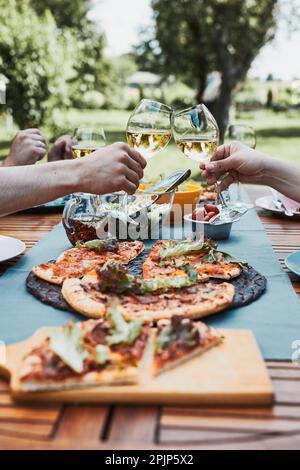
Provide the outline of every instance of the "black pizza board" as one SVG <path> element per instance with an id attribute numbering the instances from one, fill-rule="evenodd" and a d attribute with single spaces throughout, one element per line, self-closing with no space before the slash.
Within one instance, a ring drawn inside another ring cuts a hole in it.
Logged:
<path id="1" fill-rule="evenodd" d="M 236 292 L 233 302 L 230 306 L 230 308 L 234 308 L 246 305 L 256 300 L 262 295 L 266 288 L 266 278 L 250 266 L 244 266 L 243 271 L 237 278 L 227 281 L 234 285 Z M 39 278 L 31 272 L 26 279 L 26 288 L 31 294 L 44 303 L 59 309 L 74 312 L 74 311 L 63 298 L 61 291 L 61 286 L 50 283 Z M 139 276 L 141 275 L 143 262 L 149 254 L 149 250 L 146 249 L 127 266 L 130 273 Z M 224 279 L 210 279 L 209 283 L 219 283 L 224 282 Z"/>

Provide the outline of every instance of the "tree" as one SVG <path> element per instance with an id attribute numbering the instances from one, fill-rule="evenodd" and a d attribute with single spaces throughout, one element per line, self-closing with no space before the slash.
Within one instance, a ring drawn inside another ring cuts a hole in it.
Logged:
<path id="1" fill-rule="evenodd" d="M 19 127 L 34 127 L 38 126 L 51 116 L 52 111 L 56 106 L 65 107 L 69 106 L 69 99 L 67 84 L 74 76 L 73 58 L 77 49 L 75 39 L 69 32 L 63 33 L 59 32 L 55 21 L 50 12 L 39 18 L 32 9 L 28 0 L 22 0 L 21 4 L 16 0 L 0 0 L 0 7 L 6 22 L 0 22 L 0 70 L 9 80 L 7 88 L 7 107 L 13 111 L 13 116 Z"/>
<path id="2" fill-rule="evenodd" d="M 213 105 L 212 110 L 219 124 L 222 140 L 227 123 L 233 93 L 238 83 L 244 80 L 253 60 L 263 45 L 273 38 L 276 24 L 276 12 L 277 0 L 167 0 L 152 0 L 152 4 L 154 16 L 154 28 L 145 32 L 143 41 L 136 49 L 139 64 L 147 70 L 155 71 L 166 75 L 173 74 L 180 78 L 187 84 L 197 89 L 197 102 L 202 101 L 203 93 L 208 73 L 215 70 L 219 71 L 222 78 L 219 97 Z"/>
<path id="3" fill-rule="evenodd" d="M 54 109 L 66 109 L 75 103 L 79 103 L 86 92 L 97 89 L 103 91 L 108 87 L 110 67 L 103 57 L 104 41 L 103 34 L 97 32 L 94 24 L 82 17 L 81 27 L 64 26 L 61 18 L 59 28 L 52 13 L 54 3 L 58 9 L 58 4 L 70 5 L 69 1 L 48 0 L 43 3 L 52 6 L 51 10 L 45 8 L 37 13 L 32 6 L 33 0 L 0 0 L 0 9 L 6 20 L 0 23 L 0 73 L 4 74 L 9 80 L 7 87 L 7 108 L 12 110 L 14 118 L 19 127 L 37 127 L 52 121 Z M 70 24 L 77 21 L 73 18 Z M 72 4 L 76 5 L 76 1 L 72 0 Z M 55 10 L 57 17 L 59 10 Z"/>
<path id="4" fill-rule="evenodd" d="M 80 107 L 84 101 L 82 98 L 85 93 L 97 90 L 105 94 L 110 88 L 111 67 L 109 62 L 104 57 L 105 38 L 102 32 L 97 30 L 96 25 L 86 17 L 93 3 L 93 0 L 43 0 L 30 0 L 32 6 L 38 15 L 43 16 L 48 10 L 53 15 L 59 28 L 63 32 L 67 30 L 76 37 L 77 43 L 77 48 L 75 69 L 76 73 L 70 84 L 70 93 L 73 105 Z"/>
<path id="5" fill-rule="evenodd" d="M 31 0 L 31 4 L 33 8 L 39 16 L 43 16 L 48 9 L 51 12 L 55 19 L 58 26 L 61 27 L 74 27 L 79 29 L 81 24 L 86 21 L 86 17 L 89 9 L 91 5 L 91 0 Z"/>
<path id="6" fill-rule="evenodd" d="M 77 39 L 77 43 L 76 60 L 74 64 L 75 73 L 71 85 L 72 90 L 71 95 L 73 105 L 80 107 L 82 102 L 81 98 L 85 92 L 98 91 L 105 95 L 111 88 L 111 82 L 112 68 L 110 63 L 104 56 L 105 38 L 103 34 L 97 31 L 93 22 L 86 22 L 83 28 L 79 31 L 72 29 L 74 35 Z"/>

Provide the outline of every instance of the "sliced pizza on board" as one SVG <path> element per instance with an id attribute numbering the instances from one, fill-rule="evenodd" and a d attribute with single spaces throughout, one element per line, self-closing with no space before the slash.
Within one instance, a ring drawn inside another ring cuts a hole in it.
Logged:
<path id="1" fill-rule="evenodd" d="M 153 353 L 153 374 L 158 375 L 187 361 L 215 346 L 222 342 L 223 338 L 217 331 L 201 322 L 194 322 L 180 315 L 175 315 L 169 320 L 159 320 L 154 340 Z"/>
<path id="2" fill-rule="evenodd" d="M 51 283 L 61 285 L 65 279 L 78 277 L 80 278 L 97 266 L 101 266 L 108 260 L 113 259 L 125 264 L 127 264 L 143 251 L 145 245 L 140 241 L 126 242 L 119 242 L 115 240 L 95 240 L 81 244 L 79 243 L 76 247 L 66 251 L 58 258 L 56 262 L 51 262 L 39 265 L 32 268 L 32 272 L 38 277 Z"/>
<path id="3" fill-rule="evenodd" d="M 150 333 L 150 326 L 137 319 L 126 321 L 115 306 L 110 306 L 106 319 L 90 320 L 79 323 L 71 322 L 64 327 L 55 329 L 41 344 L 30 351 L 24 358 L 19 371 L 19 378 L 20 388 L 25 391 L 60 390 L 99 385 L 136 383 L 139 381 L 140 365 L 144 356 Z"/>
<path id="4" fill-rule="evenodd" d="M 242 273 L 243 269 L 240 261 L 228 254 L 217 250 L 210 242 L 191 241 L 187 240 L 182 241 L 168 240 L 158 240 L 150 251 L 149 255 L 143 263 L 143 278 L 154 278 L 158 276 L 162 277 L 167 276 L 171 277 L 185 274 L 192 269 L 196 271 L 197 282 L 204 282 L 212 278 L 218 278 L 228 280 L 238 277 Z"/>

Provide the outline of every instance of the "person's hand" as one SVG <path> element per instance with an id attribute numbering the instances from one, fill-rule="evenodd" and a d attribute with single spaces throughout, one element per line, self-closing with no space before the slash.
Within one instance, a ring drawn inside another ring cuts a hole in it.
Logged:
<path id="1" fill-rule="evenodd" d="M 78 190 L 80 191 L 98 194 L 104 194 L 123 190 L 129 194 L 133 194 L 139 186 L 139 182 L 143 175 L 143 170 L 146 165 L 146 160 L 136 150 L 132 149 L 125 143 L 115 143 L 111 145 L 100 149 L 90 155 L 74 161 L 74 164 L 79 165 L 79 175 Z"/>
<path id="2" fill-rule="evenodd" d="M 222 191 L 231 185 L 235 181 L 254 183 L 262 183 L 264 176 L 266 157 L 263 153 L 256 151 L 237 141 L 233 141 L 233 142 L 219 146 L 209 162 L 202 162 L 199 168 L 203 170 L 202 174 L 207 180 L 208 184 L 216 184 L 224 175 L 224 178 L 218 186 L 218 190 Z"/>
<path id="3" fill-rule="evenodd" d="M 46 152 L 46 142 L 44 138 L 38 129 L 27 129 L 18 132 L 15 137 L 12 143 L 8 157 L 5 160 L 3 164 L 5 166 L 15 166 L 30 165 L 34 164 L 45 156 Z"/>
<path id="4" fill-rule="evenodd" d="M 72 149 L 73 141 L 72 137 L 68 135 L 65 135 L 58 138 L 50 149 L 48 153 L 48 161 L 51 162 L 60 160 L 71 159 L 72 157 Z"/>

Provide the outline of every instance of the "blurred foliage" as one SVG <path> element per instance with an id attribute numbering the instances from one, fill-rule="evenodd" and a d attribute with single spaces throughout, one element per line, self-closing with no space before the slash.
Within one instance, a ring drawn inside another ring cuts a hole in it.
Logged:
<path id="1" fill-rule="evenodd" d="M 92 2 L 89 0 L 30 0 L 31 5 L 38 15 L 43 16 L 46 11 L 49 10 L 55 18 L 56 22 L 59 27 L 73 27 L 79 29 L 81 24 L 86 21 L 86 17 L 90 6 Z"/>
<path id="2" fill-rule="evenodd" d="M 87 97 L 86 93 L 97 91 L 104 94 L 110 85 L 110 64 L 103 58 L 104 40 L 103 34 L 97 32 L 94 24 L 83 18 L 79 25 L 75 16 L 66 15 L 67 24 L 63 26 L 62 10 L 68 11 L 68 6 L 74 5 L 77 15 L 86 14 L 87 9 L 82 10 L 76 9 L 76 2 L 72 2 L 53 0 L 47 0 L 40 11 L 36 12 L 33 8 L 33 0 L 0 0 L 0 8 L 5 21 L 0 23 L 0 72 L 8 78 L 6 109 L 12 110 L 14 119 L 20 128 L 39 126 L 54 119 L 53 114 L 54 110 L 60 109 L 64 110 L 72 106 L 86 106 Z M 43 2 L 36 2 L 35 8 Z M 60 18 L 58 25 L 55 18 Z"/>
<path id="3" fill-rule="evenodd" d="M 120 56 L 112 58 L 110 62 L 111 66 L 110 87 L 110 92 L 107 94 L 105 106 L 108 110 L 109 108 L 120 109 L 127 109 L 135 107 L 137 101 L 137 97 L 135 93 L 131 93 L 128 89 L 125 93 L 125 88 L 127 84 L 127 81 L 130 76 L 137 71 L 137 66 L 134 58 L 132 54 L 124 54 Z"/>
<path id="4" fill-rule="evenodd" d="M 208 73 L 216 70 L 221 73 L 222 81 L 220 95 L 213 109 L 222 131 L 226 125 L 233 91 L 239 82 L 244 80 L 252 62 L 263 45 L 273 37 L 276 23 L 276 10 L 277 0 L 169 0 L 167 9 L 165 0 L 151 0 L 154 16 L 154 27 L 144 32 L 142 42 L 136 49 L 139 65 L 148 70 L 160 73 L 166 76 L 172 73 L 189 85 L 198 90 L 197 100 L 201 101 Z"/>
<path id="5" fill-rule="evenodd" d="M 38 125 L 46 119 L 56 105 L 65 106 L 69 105 L 67 82 L 75 75 L 71 57 L 75 47 L 75 40 L 69 32 L 58 32 L 56 23 L 50 12 L 39 18 L 32 9 L 28 0 L 23 0 L 21 4 L 15 0 L 0 0 L 1 13 L 5 16 L 5 22 L 0 22 L 0 70 L 9 80 L 7 88 L 7 107 L 12 109 L 14 118 L 20 127 L 33 127 Z"/>
<path id="6" fill-rule="evenodd" d="M 237 106 L 239 110 L 256 109 L 265 107 L 276 110 L 285 110 L 300 107 L 300 80 L 283 81 L 271 79 L 273 80 L 262 81 L 260 80 L 246 80 L 235 95 L 234 102 Z"/>
<path id="7" fill-rule="evenodd" d="M 186 108 L 194 104 L 195 97 L 195 93 L 193 89 L 180 81 L 176 81 L 170 84 L 165 84 L 163 87 L 163 93 L 165 102 L 171 106 L 175 109 L 181 109 Z"/>

